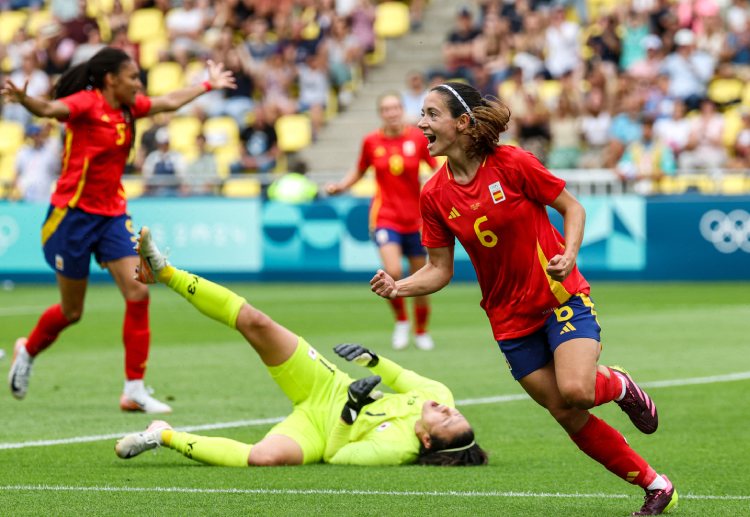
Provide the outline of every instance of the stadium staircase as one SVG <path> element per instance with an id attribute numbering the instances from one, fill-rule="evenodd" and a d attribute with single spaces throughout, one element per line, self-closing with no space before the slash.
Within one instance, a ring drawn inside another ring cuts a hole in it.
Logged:
<path id="1" fill-rule="evenodd" d="M 321 184 L 336 180 L 356 165 L 361 141 L 364 136 L 378 127 L 380 123 L 376 110 L 377 97 L 385 91 L 401 91 L 405 86 L 407 73 L 414 69 L 425 72 L 442 64 L 441 47 L 449 29 L 453 27 L 457 5 L 453 0 L 430 0 L 426 5 L 421 29 L 409 32 L 402 37 L 385 40 L 386 46 L 385 57 L 382 63 L 370 69 L 366 79 L 347 108 L 329 121 L 321 131 L 315 143 L 299 152 L 298 156 L 307 162 L 310 177 Z"/>

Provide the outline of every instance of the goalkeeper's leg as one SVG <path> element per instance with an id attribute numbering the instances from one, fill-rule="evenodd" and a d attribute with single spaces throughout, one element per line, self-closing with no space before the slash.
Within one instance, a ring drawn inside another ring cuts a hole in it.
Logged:
<path id="1" fill-rule="evenodd" d="M 168 263 L 154 242 L 148 227 L 143 227 L 139 234 L 137 249 L 142 258 L 138 278 L 144 282 L 151 278 L 165 284 L 188 301 L 202 313 L 211 318 L 239 331 L 253 347 L 267 366 L 277 366 L 286 361 L 296 351 L 298 336 L 247 303 L 245 299 L 228 289 L 194 274 L 176 268 Z"/>
<path id="2" fill-rule="evenodd" d="M 162 435 L 163 445 L 179 452 L 189 458 L 209 465 L 234 467 L 257 466 L 296 465 L 302 464 L 303 460 L 302 448 L 291 438 L 283 435 L 269 435 L 256 444 L 247 444 L 226 438 L 201 436 L 183 432 L 178 432 L 171 430 L 163 430 Z"/>

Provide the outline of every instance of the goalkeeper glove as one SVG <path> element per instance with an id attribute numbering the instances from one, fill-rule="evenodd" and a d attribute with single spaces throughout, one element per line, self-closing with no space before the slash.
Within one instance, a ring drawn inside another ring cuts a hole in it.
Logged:
<path id="1" fill-rule="evenodd" d="M 343 344 L 340 344 L 334 347 L 334 352 L 348 361 L 352 361 L 361 366 L 372 367 L 376 366 L 379 362 L 379 358 L 376 353 L 359 344 L 353 343 L 347 343 Z"/>
<path id="2" fill-rule="evenodd" d="M 347 401 L 344 406 L 341 416 L 342 420 L 349 425 L 353 424 L 362 408 L 367 405 L 382 397 L 382 392 L 373 390 L 381 381 L 381 377 L 376 375 L 354 381 L 350 385 L 347 391 Z"/>

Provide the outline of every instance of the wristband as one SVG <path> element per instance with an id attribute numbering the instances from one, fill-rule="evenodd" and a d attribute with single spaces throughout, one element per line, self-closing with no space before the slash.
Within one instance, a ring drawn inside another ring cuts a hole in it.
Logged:
<path id="1" fill-rule="evenodd" d="M 208 81 L 204 81 L 202 84 L 202 85 L 205 89 L 206 92 L 210 92 L 212 90 L 212 86 L 210 82 Z"/>

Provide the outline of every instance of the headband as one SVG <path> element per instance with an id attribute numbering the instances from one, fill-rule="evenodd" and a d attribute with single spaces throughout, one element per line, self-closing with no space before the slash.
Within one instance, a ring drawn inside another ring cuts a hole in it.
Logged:
<path id="1" fill-rule="evenodd" d="M 470 443 L 464 446 L 436 451 L 435 452 L 436 454 L 439 453 L 458 452 L 461 451 L 466 450 L 472 447 L 477 444 L 476 443 L 474 439 Z"/>
<path id="2" fill-rule="evenodd" d="M 477 123 L 476 122 L 471 110 L 465 101 L 455 89 L 450 86 L 446 84 L 442 84 L 437 87 L 446 89 L 452 93 L 461 104 L 464 108 L 466 112 L 469 116 L 473 124 Z"/>

